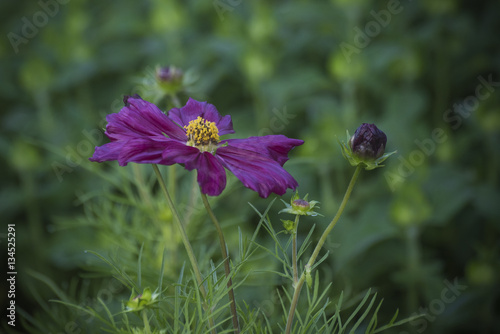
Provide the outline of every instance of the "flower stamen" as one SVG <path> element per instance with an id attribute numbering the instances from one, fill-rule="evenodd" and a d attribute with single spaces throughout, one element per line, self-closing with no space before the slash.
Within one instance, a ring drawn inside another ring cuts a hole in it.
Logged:
<path id="1" fill-rule="evenodd" d="M 215 150 L 219 141 L 218 129 L 215 123 L 198 116 L 197 119 L 190 121 L 188 125 L 184 126 L 188 139 L 187 145 L 199 148 L 203 152 L 208 151 L 213 153 Z"/>

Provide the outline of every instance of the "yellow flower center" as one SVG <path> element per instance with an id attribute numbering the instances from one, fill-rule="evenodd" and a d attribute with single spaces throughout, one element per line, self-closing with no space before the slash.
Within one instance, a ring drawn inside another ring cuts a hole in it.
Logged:
<path id="1" fill-rule="evenodd" d="M 199 115 L 198 118 L 189 122 L 188 126 L 184 126 L 188 139 L 187 145 L 199 148 L 203 152 L 207 151 L 214 152 L 219 142 L 218 128 L 216 126 L 215 122 L 208 121 L 204 119 Z"/>

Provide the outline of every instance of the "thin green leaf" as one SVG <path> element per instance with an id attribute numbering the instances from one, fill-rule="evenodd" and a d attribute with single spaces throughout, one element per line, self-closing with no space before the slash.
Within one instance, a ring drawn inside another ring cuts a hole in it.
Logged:
<path id="1" fill-rule="evenodd" d="M 370 302 L 368 306 L 366 307 L 365 311 L 358 320 L 352 328 L 350 333 L 355 333 L 355 331 L 366 317 L 369 313 L 376 299 L 377 294 L 375 293 Z"/>
<path id="2" fill-rule="evenodd" d="M 142 286 L 141 282 L 142 274 L 141 266 L 142 262 L 142 256 L 143 252 L 144 242 L 143 242 L 139 251 L 137 269 L 137 276 L 138 286 L 142 291 Z"/>
<path id="3" fill-rule="evenodd" d="M 352 321 L 357 314 L 361 309 L 368 299 L 370 295 L 371 291 L 371 289 L 369 289 L 362 300 L 354 311 L 355 312 L 352 312 L 350 317 L 348 319 L 344 325 L 342 329 L 346 329 L 346 328 L 350 321 Z"/>

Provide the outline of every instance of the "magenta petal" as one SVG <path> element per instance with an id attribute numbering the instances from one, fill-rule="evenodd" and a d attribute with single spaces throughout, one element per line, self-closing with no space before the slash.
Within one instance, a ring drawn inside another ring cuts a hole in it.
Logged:
<path id="1" fill-rule="evenodd" d="M 122 108 L 119 113 L 111 114 L 106 117 L 108 123 L 106 127 L 106 135 L 112 140 L 127 140 L 132 138 L 147 137 L 165 137 L 165 135 L 171 138 L 183 141 L 187 141 L 185 130 L 181 128 L 170 119 L 153 104 L 138 98 L 126 97 L 126 106 Z"/>
<path id="2" fill-rule="evenodd" d="M 168 116 L 169 118 L 178 124 L 183 127 L 188 125 L 190 121 L 195 120 L 199 116 L 207 120 L 215 123 L 219 131 L 219 135 L 234 133 L 232 125 L 231 116 L 228 115 L 221 117 L 215 106 L 206 102 L 200 102 L 190 98 L 189 99 L 185 106 L 181 108 L 174 108 L 169 111 Z"/>
<path id="3" fill-rule="evenodd" d="M 259 193 L 260 197 L 267 198 L 272 192 L 282 196 L 286 192 L 287 188 L 294 189 L 298 186 L 297 181 L 277 162 L 267 156 L 260 155 L 254 152 L 230 146 L 217 148 L 217 157 L 224 167 L 228 169 L 247 187 Z"/>
<path id="4" fill-rule="evenodd" d="M 170 165 L 175 162 L 168 162 L 164 161 L 162 154 L 165 149 L 165 144 L 169 141 L 166 137 L 164 141 L 156 141 L 146 138 L 136 138 L 125 142 L 122 146 L 117 159 L 120 166 L 126 166 L 130 162 L 149 164 L 159 164 Z"/>
<path id="5" fill-rule="evenodd" d="M 95 147 L 95 151 L 93 155 L 89 160 L 93 162 L 101 162 L 108 161 L 117 160 L 118 158 L 119 153 L 122 147 L 124 142 L 120 141 L 114 141 L 116 142 L 111 142 L 103 145 L 99 147 Z"/>
<path id="6" fill-rule="evenodd" d="M 201 153 L 199 149 L 195 147 L 187 146 L 186 144 L 174 141 L 169 141 L 165 143 L 164 148 L 162 155 L 163 160 L 168 164 L 178 163 L 185 164 L 186 169 L 191 170 L 197 167 L 192 167 L 192 162 L 196 160 Z"/>
<path id="7" fill-rule="evenodd" d="M 169 141 L 164 147 L 164 150 L 162 155 L 164 162 L 171 164 L 172 163 L 177 163 L 184 164 L 184 167 L 188 170 L 197 169 L 198 172 L 197 179 L 203 193 L 212 196 L 217 196 L 222 192 L 226 185 L 226 176 L 224 168 L 216 158 L 209 152 L 202 152 L 197 148 L 185 145 L 185 144 L 173 141 Z"/>
<path id="8" fill-rule="evenodd" d="M 278 162 L 282 167 L 288 159 L 288 154 L 294 147 L 302 145 L 305 142 L 301 140 L 288 138 L 283 135 L 266 135 L 268 136 L 256 137 L 250 137 L 246 139 L 231 139 L 223 141 L 222 143 L 226 143 L 230 146 L 251 151 L 261 155 L 263 155 Z"/>
<path id="9" fill-rule="evenodd" d="M 218 122 L 216 122 L 216 126 L 217 126 L 219 132 L 219 136 L 235 133 L 233 129 L 232 120 L 230 115 L 226 115 L 226 116 L 220 118 Z"/>
<path id="10" fill-rule="evenodd" d="M 197 178 L 199 184 L 201 188 L 202 193 L 212 196 L 218 196 L 224 189 L 226 185 L 226 173 L 220 162 L 209 152 L 204 152 L 198 155 L 197 159 L 189 163 L 189 168 L 187 163 L 186 166 L 187 169 L 197 169 L 198 173 Z"/>
<path id="11" fill-rule="evenodd" d="M 178 124 L 183 127 L 188 125 L 190 121 L 195 119 L 200 116 L 210 121 L 215 122 L 220 118 L 219 114 L 214 105 L 210 104 L 206 102 L 200 102 L 193 99 L 189 98 L 185 106 L 181 108 L 175 108 L 171 109 L 168 113 L 168 117 Z"/>

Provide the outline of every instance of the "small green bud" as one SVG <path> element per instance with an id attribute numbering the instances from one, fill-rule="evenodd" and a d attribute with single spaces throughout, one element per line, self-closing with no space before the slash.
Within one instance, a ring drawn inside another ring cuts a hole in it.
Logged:
<path id="1" fill-rule="evenodd" d="M 157 293 L 152 293 L 150 288 L 145 288 L 142 294 L 136 295 L 134 297 L 134 293 L 132 290 L 132 294 L 129 300 L 125 304 L 125 308 L 127 312 L 134 311 L 139 311 L 145 308 L 151 307 L 157 302 L 156 300 L 159 294 Z"/>
<path id="2" fill-rule="evenodd" d="M 295 222 L 290 220 L 281 220 L 285 229 L 286 233 L 290 233 L 288 234 L 294 233 L 296 226 Z"/>
<path id="3" fill-rule="evenodd" d="M 302 199 L 299 198 L 298 192 L 296 192 L 292 198 L 289 204 L 283 201 L 286 207 L 279 212 L 280 213 L 284 212 L 296 215 L 300 215 L 315 216 L 320 215 L 316 212 L 312 210 L 315 208 L 320 208 L 316 205 L 320 202 L 316 201 L 307 201 L 308 194 Z"/>

